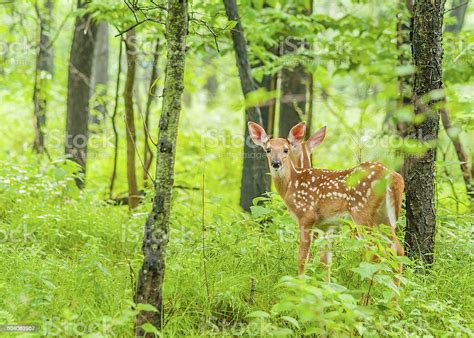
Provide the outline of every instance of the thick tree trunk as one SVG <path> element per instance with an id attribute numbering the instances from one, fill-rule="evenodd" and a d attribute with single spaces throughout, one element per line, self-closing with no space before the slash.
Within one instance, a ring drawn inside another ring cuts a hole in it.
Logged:
<path id="1" fill-rule="evenodd" d="M 305 117 L 306 113 L 307 91 L 307 87 L 309 84 L 309 79 L 302 64 L 296 63 L 298 64 L 286 65 L 281 72 L 281 86 L 280 107 L 279 128 L 278 133 L 280 137 L 287 137 L 290 130 L 294 125 L 302 121 Z M 287 38 L 282 42 L 280 52 L 284 55 L 296 51 L 297 47 L 304 43 L 303 41 L 292 38 Z"/>
<path id="2" fill-rule="evenodd" d="M 144 185 L 147 186 L 149 179 L 149 171 L 153 158 L 153 153 L 150 146 L 149 119 L 151 110 L 151 106 L 156 95 L 157 85 L 156 81 L 158 77 L 158 66 L 160 43 L 159 37 L 156 41 L 154 52 L 152 69 L 148 91 L 145 114 L 144 123 L 144 133 L 145 137 L 144 148 L 144 171 L 143 173 Z"/>
<path id="3" fill-rule="evenodd" d="M 450 12 L 450 16 L 455 18 L 456 22 L 452 24 L 446 25 L 445 30 L 447 32 L 453 32 L 454 34 L 458 34 L 461 30 L 463 26 L 465 16 L 469 2 L 470 1 L 462 0 L 453 0 L 451 6 L 452 10 Z"/>
<path id="4" fill-rule="evenodd" d="M 136 296 L 137 303 L 146 303 L 155 306 L 158 312 L 141 311 L 136 318 L 136 335 L 140 336 L 145 335 L 141 325 L 149 322 L 161 331 L 163 323 L 163 295 L 162 291 L 165 268 L 165 251 L 168 240 L 171 200 L 174 177 L 174 166 L 179 117 L 181 108 L 181 101 L 184 85 L 184 73 L 186 46 L 186 37 L 188 29 L 187 0 L 168 0 L 168 13 L 166 26 L 167 50 L 167 60 L 162 111 L 159 124 L 159 132 L 157 152 L 157 164 L 155 188 L 156 192 L 152 209 L 146 222 L 142 249 L 144 257 L 144 261 L 139 274 Z"/>
<path id="5" fill-rule="evenodd" d="M 309 96 L 311 81 L 311 75 L 305 72 L 304 65 L 298 64 L 292 68 L 286 67 L 282 70 L 281 79 L 280 117 L 279 124 L 279 133 L 280 137 L 287 137 L 290 130 L 294 125 L 309 117 L 309 113 L 307 110 L 307 102 L 309 102 Z"/>
<path id="6" fill-rule="evenodd" d="M 33 103 L 34 101 L 34 126 L 35 136 L 33 144 L 33 148 L 37 153 L 41 153 L 45 150 L 44 137 L 44 130 L 46 126 L 46 121 L 47 101 L 49 89 L 49 84 L 53 75 L 54 62 L 53 51 L 50 38 L 51 33 L 52 15 L 54 4 L 52 0 L 45 0 L 43 14 L 40 8 L 36 7 L 40 22 L 40 31 L 38 53 L 37 52 L 34 86 Z"/>
<path id="7" fill-rule="evenodd" d="M 310 101 L 312 96 L 312 75 L 306 71 L 304 65 L 299 62 L 295 64 L 290 64 L 283 68 L 281 74 L 281 89 L 280 106 L 279 137 L 287 137 L 290 130 L 294 125 L 304 120 L 311 120 L 311 112 L 312 105 Z M 300 48 L 310 48 L 304 40 L 288 37 L 282 42 L 280 52 L 283 54 L 290 54 L 297 51 Z M 312 11 L 312 0 L 303 10 L 302 14 L 309 15 Z M 310 134 L 311 125 L 308 123 L 307 133 Z"/>
<path id="8" fill-rule="evenodd" d="M 105 21 L 101 21 L 98 25 L 97 38 L 96 38 L 94 55 L 93 72 L 94 86 L 92 95 L 95 95 L 94 110 L 90 119 L 92 123 L 97 124 L 105 120 L 106 114 L 107 87 L 109 78 L 108 74 L 109 58 L 109 38 L 108 23 Z"/>
<path id="9" fill-rule="evenodd" d="M 444 0 L 435 0 L 431 1 L 416 1 L 414 8 L 414 18 L 412 47 L 413 59 L 416 70 L 414 80 L 414 98 L 415 114 L 424 114 L 424 120 L 420 123 L 410 127 L 407 137 L 426 143 L 430 142 L 430 148 L 425 154 L 408 157 L 405 162 L 406 197 L 407 223 L 405 239 L 409 256 L 420 258 L 425 262 L 429 264 L 433 263 L 436 216 L 434 201 L 435 188 L 434 183 L 434 176 L 436 152 L 436 144 L 431 144 L 437 140 L 439 125 L 439 108 L 435 106 L 440 102 L 429 99 L 425 96 L 434 90 L 438 90 L 443 87 L 442 78 L 442 58 L 443 54 L 442 41 L 442 32 L 444 5 Z M 422 103 L 422 99 L 426 99 L 425 103 Z"/>
<path id="10" fill-rule="evenodd" d="M 88 128 L 90 89 L 90 83 L 94 51 L 94 45 L 97 28 L 89 13 L 76 18 L 73 39 L 71 48 L 68 75 L 67 115 L 66 128 L 65 153 L 69 158 L 80 165 L 83 178 L 76 178 L 76 183 L 79 188 L 83 188 L 85 181 L 87 154 Z M 78 0 L 78 8 L 84 7 L 89 1 Z"/>
<path id="11" fill-rule="evenodd" d="M 260 106 L 260 110 L 262 119 L 262 125 L 265 129 L 269 135 L 274 135 L 274 130 L 275 114 L 276 108 L 275 99 L 271 100 L 264 105 Z M 265 88 L 269 92 L 277 90 L 277 74 L 273 75 L 265 75 L 260 83 L 260 87 Z"/>
<path id="12" fill-rule="evenodd" d="M 134 209 L 138 205 L 139 199 L 139 195 L 137 183 L 136 172 L 135 154 L 136 148 L 136 136 L 134 116 L 133 97 L 137 55 L 136 45 L 135 30 L 133 29 L 127 32 L 125 43 L 127 59 L 127 75 L 123 93 L 125 109 L 125 120 L 127 140 L 127 171 L 128 193 L 128 204 L 130 209 Z"/>
<path id="13" fill-rule="evenodd" d="M 263 104 L 259 107 L 260 109 L 262 120 L 262 125 L 265 129 L 268 135 L 274 135 L 275 124 L 276 102 L 276 98 L 275 98 Z M 278 74 L 267 74 L 263 76 L 262 81 L 258 83 L 258 87 L 265 88 L 267 92 L 276 92 L 277 88 Z M 278 55 L 279 51 L 279 47 L 278 43 L 267 47 L 267 51 L 273 54 Z M 268 1 L 264 1 L 263 8 L 272 8 Z M 257 67 L 260 67 L 264 65 L 264 63 L 260 62 Z M 255 9 L 255 3 L 251 6 Z"/>
<path id="14" fill-rule="evenodd" d="M 268 171 L 265 153 L 261 147 L 255 147 L 249 139 L 247 124 L 245 122 L 245 137 L 243 167 L 241 183 L 241 190 L 240 205 L 245 210 L 249 210 L 253 203 L 253 199 L 260 196 L 270 190 L 270 177 L 266 174 Z M 224 0 L 224 5 L 228 19 L 237 22 L 231 32 L 236 58 L 236 62 L 238 67 L 241 87 L 244 97 L 256 90 L 256 85 L 251 73 L 251 68 L 248 59 L 246 42 L 242 25 L 235 0 Z M 250 107 L 246 109 L 246 120 L 256 122 L 262 125 L 262 117 L 259 107 Z"/>

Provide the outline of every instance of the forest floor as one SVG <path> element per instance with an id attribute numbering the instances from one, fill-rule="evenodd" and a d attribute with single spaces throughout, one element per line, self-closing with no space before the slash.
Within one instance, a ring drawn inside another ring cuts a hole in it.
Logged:
<path id="1" fill-rule="evenodd" d="M 458 214 L 452 199 L 443 197 L 443 185 L 439 189 L 435 263 L 429 271 L 409 262 L 401 278 L 402 286 L 398 289 L 393 284 L 389 258 L 370 265 L 364 257 L 364 244 L 352 238 L 350 224 L 344 225 L 332 239 L 335 253 L 331 284 L 324 283 L 324 272 L 316 258 L 308 262 L 307 277 L 296 279 L 297 228 L 278 196 L 272 195 L 263 206 L 254 207 L 251 214 L 241 212 L 236 205 L 238 190 L 238 177 L 228 175 L 223 166 L 217 175 L 213 169 L 214 165 L 225 166 L 217 157 L 208 160 L 204 178 L 204 204 L 202 200 L 202 171 L 186 179 L 179 173 L 186 172 L 182 164 L 177 164 L 177 183 L 198 189 L 174 189 L 170 240 L 168 244 L 165 289 L 165 335 L 249 335 L 304 334 L 328 332 L 340 336 L 355 335 L 378 336 L 472 336 L 474 328 L 474 272 L 472 230 L 474 217 L 462 203 Z M 14 160 L 0 164 L 0 210 L 1 234 L 0 324 L 36 324 L 42 336 L 88 334 L 130 336 L 137 307 L 133 305 L 134 287 L 142 260 L 141 245 L 143 227 L 150 205 L 151 191 L 139 208 L 131 213 L 124 207 L 109 205 L 92 190 L 79 191 L 74 184 L 71 164 L 60 161 L 52 162 L 33 156 L 17 156 Z M 367 306 L 360 300 L 370 288 L 371 301 Z M 325 239 L 313 243 L 316 252 Z M 403 230 L 404 217 L 399 224 Z"/>

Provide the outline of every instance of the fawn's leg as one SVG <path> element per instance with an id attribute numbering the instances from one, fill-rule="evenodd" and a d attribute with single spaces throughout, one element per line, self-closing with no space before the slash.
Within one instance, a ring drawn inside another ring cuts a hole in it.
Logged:
<path id="1" fill-rule="evenodd" d="M 331 240 L 332 230 L 328 230 L 323 237 L 327 240 L 326 241 L 323 245 L 323 249 L 320 255 L 320 262 L 322 266 L 326 269 L 326 274 L 325 281 L 329 283 L 331 279 L 331 271 L 332 253 L 331 248 L 332 250 Z"/>
<path id="2" fill-rule="evenodd" d="M 300 233 L 299 253 L 298 258 L 298 274 L 300 275 L 304 274 L 304 267 L 309 253 L 312 240 L 312 232 L 311 227 L 306 224 L 302 224 L 300 221 L 300 227 L 299 225 Z"/>
<path id="3" fill-rule="evenodd" d="M 351 214 L 351 216 L 353 221 L 356 225 L 355 233 L 356 237 L 356 239 L 361 240 L 363 239 L 362 233 L 358 230 L 358 226 L 366 226 L 371 230 L 375 228 L 376 226 L 376 222 L 374 221 L 375 215 L 374 217 L 373 213 L 368 214 L 364 212 L 355 212 Z M 377 261 L 378 257 L 377 256 L 372 254 L 369 258 L 371 262 L 373 262 Z M 370 244 L 368 247 L 366 243 L 366 247 L 368 251 L 370 248 Z"/>
<path id="4" fill-rule="evenodd" d="M 405 252 L 404 253 L 404 248 L 400 242 L 399 241 L 394 228 L 392 228 L 391 231 L 391 238 L 392 242 L 390 246 L 395 252 L 398 257 L 404 256 Z M 398 265 L 398 270 L 397 272 L 401 274 L 403 271 L 403 264 L 401 263 L 399 264 Z M 396 279 L 395 277 L 394 282 L 397 286 L 400 286 L 400 281 L 397 277 Z"/>
<path id="5" fill-rule="evenodd" d="M 399 241 L 395 230 L 395 225 L 392 225 L 390 229 L 390 234 L 389 236 L 391 240 L 389 246 L 390 248 L 394 250 L 396 255 L 400 257 L 400 256 L 404 256 L 404 249 L 402 245 Z M 377 224 L 380 224 L 391 225 L 389 218 L 385 215 L 382 216 L 377 219 Z M 401 264 L 398 264 L 398 268 L 394 268 L 394 272 L 402 273 L 403 269 L 403 264 L 399 263 Z M 396 278 L 394 278 L 394 283 L 398 286 L 400 285 L 400 281 Z"/>
<path id="6" fill-rule="evenodd" d="M 370 222 L 370 218 L 360 218 L 356 220 L 353 218 L 358 224 L 366 224 L 370 227 L 371 231 L 377 231 L 378 224 L 386 224 L 390 225 L 388 218 L 386 219 L 377 218 L 375 222 Z M 390 247 L 395 250 L 397 256 L 404 256 L 404 251 L 403 247 L 398 240 L 396 235 L 395 230 L 392 226 L 391 231 L 390 239 L 391 237 Z M 363 294 L 362 303 L 366 305 L 370 303 L 370 295 L 368 291 L 364 296 Z M 402 264 L 399 264 L 398 269 L 395 269 L 395 273 L 396 272 L 402 273 L 403 268 Z M 378 261 L 378 257 L 375 255 L 371 255 L 370 260 L 374 262 Z M 395 285 L 400 286 L 400 281 L 396 278 L 394 278 Z M 369 283 L 373 283 L 373 279 Z"/>

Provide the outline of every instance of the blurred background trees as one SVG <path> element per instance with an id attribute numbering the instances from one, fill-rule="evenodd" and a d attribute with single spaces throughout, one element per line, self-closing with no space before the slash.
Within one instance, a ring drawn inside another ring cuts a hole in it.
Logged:
<path id="1" fill-rule="evenodd" d="M 46 0 L 42 8 L 36 2 L 35 9 L 39 22 L 39 38 L 37 50 L 36 66 L 35 71 L 33 95 L 34 107 L 34 118 L 33 123 L 35 135 L 33 146 L 34 150 L 40 153 L 44 151 L 44 130 L 46 126 L 46 116 L 48 96 L 48 84 L 52 79 L 54 68 L 54 57 L 52 44 L 55 42 L 51 40 L 52 30 L 52 17 L 54 4 L 52 0 Z"/>
<path id="2" fill-rule="evenodd" d="M 90 12 L 76 17 L 76 19 L 71 47 L 68 71 L 67 104 L 65 145 L 65 151 L 66 155 L 80 166 L 79 175 L 83 177 L 77 176 L 76 180 L 78 187 L 82 188 L 84 184 L 87 161 L 87 152 L 89 132 L 89 117 L 92 79 L 92 70 L 96 36 L 97 30 L 97 23 L 93 20 Z M 77 5 L 79 10 L 91 2 L 84 0 L 78 0 Z"/>

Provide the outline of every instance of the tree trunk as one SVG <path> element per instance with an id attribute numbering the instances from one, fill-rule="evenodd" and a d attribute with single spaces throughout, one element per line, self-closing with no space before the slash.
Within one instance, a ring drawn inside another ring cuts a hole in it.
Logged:
<path id="1" fill-rule="evenodd" d="M 35 136 L 33 144 L 33 148 L 36 152 L 41 153 L 45 150 L 44 137 L 44 130 L 46 126 L 46 119 L 47 101 L 49 89 L 49 84 L 52 78 L 54 63 L 53 50 L 51 44 L 51 33 L 52 15 L 54 4 L 52 0 L 45 0 L 43 13 L 41 15 L 41 9 L 36 7 L 40 22 L 40 32 L 38 52 L 36 60 L 36 64 L 33 99 L 34 105 L 34 126 Z"/>
<path id="2" fill-rule="evenodd" d="M 280 118 L 279 121 L 279 137 L 287 137 L 290 130 L 294 125 L 304 120 L 311 120 L 311 112 L 312 105 L 310 101 L 312 89 L 312 75 L 306 71 L 304 65 L 298 62 L 297 64 L 291 64 L 282 69 L 281 76 Z M 281 54 L 288 54 L 292 52 L 297 52 L 297 49 L 302 48 L 306 49 L 309 47 L 305 40 L 288 37 L 281 43 Z M 312 12 L 312 0 L 303 12 L 307 15 Z M 306 133 L 310 134 L 311 125 L 309 124 Z"/>
<path id="3" fill-rule="evenodd" d="M 275 99 L 271 100 L 264 105 L 260 106 L 260 110 L 262 118 L 262 125 L 270 136 L 274 134 L 274 130 L 275 112 L 276 108 Z M 275 91 L 277 87 L 277 73 L 272 75 L 264 75 L 262 80 L 259 86 L 265 88 L 268 92 Z"/>
<path id="4" fill-rule="evenodd" d="M 122 57 L 123 41 L 121 37 L 120 39 L 119 51 L 118 58 L 118 68 L 116 78 L 114 100 L 114 104 L 113 113 L 111 117 L 111 123 L 114 136 L 114 148 L 113 165 L 111 177 L 109 187 L 109 199 L 112 199 L 116 176 L 117 172 L 118 152 L 119 149 L 118 144 L 119 140 L 117 127 L 116 124 L 116 119 L 118 107 L 119 94 L 120 86 L 120 78 L 122 67 Z"/>
<path id="5" fill-rule="evenodd" d="M 151 107 L 153 101 L 156 95 L 158 72 L 158 64 L 160 44 L 160 40 L 159 37 L 156 41 L 154 53 L 152 69 L 148 91 L 145 114 L 144 123 L 144 133 L 145 137 L 144 148 L 144 171 L 143 173 L 144 185 L 147 186 L 149 179 L 149 171 L 153 158 L 153 153 L 150 147 L 149 119 L 150 115 Z"/>
<path id="6" fill-rule="evenodd" d="M 461 30 L 463 26 L 465 16 L 469 2 L 470 1 L 462 0 L 453 0 L 452 3 L 452 10 L 450 11 L 450 15 L 451 17 L 455 17 L 456 21 L 456 22 L 452 24 L 446 25 L 445 30 L 447 32 L 453 32 L 454 34 L 458 34 Z"/>
<path id="7" fill-rule="evenodd" d="M 108 24 L 106 21 L 102 21 L 98 24 L 97 39 L 96 37 L 94 56 L 93 71 L 94 77 L 93 75 L 94 82 L 93 95 L 95 95 L 94 106 L 94 110 L 91 119 L 91 123 L 98 124 L 102 121 L 105 121 L 107 100 L 107 88 L 109 76 L 108 77 L 109 54 L 109 37 Z"/>
<path id="8" fill-rule="evenodd" d="M 400 0 L 402 13 L 398 15 L 397 28 L 397 47 L 399 55 L 398 58 L 400 66 L 407 66 L 413 62 L 409 56 L 409 50 L 411 42 L 411 29 L 412 25 L 414 0 Z M 398 108 L 399 110 L 407 106 L 412 104 L 413 90 L 413 74 L 408 74 L 406 75 L 402 75 L 398 77 L 399 83 L 399 93 Z M 406 137 L 408 125 L 406 121 L 399 121 L 396 117 L 395 119 L 396 128 L 400 137 Z M 403 14 L 407 13 L 408 17 Z"/>
<path id="9" fill-rule="evenodd" d="M 88 128 L 89 107 L 90 93 L 90 83 L 94 50 L 94 44 L 97 28 L 89 13 L 81 17 L 76 18 L 68 71 L 68 84 L 66 130 L 65 153 L 70 159 L 79 164 L 80 168 L 80 173 L 84 176 L 76 178 L 76 183 L 79 188 L 84 188 L 85 179 L 87 154 Z M 84 1 L 78 0 L 78 9 L 83 7 L 90 1 Z"/>
<path id="10" fill-rule="evenodd" d="M 165 251 L 168 240 L 171 200 L 174 177 L 174 166 L 179 117 L 181 108 L 181 99 L 184 87 L 184 74 L 186 43 L 186 37 L 188 29 L 187 0 L 168 0 L 168 13 L 166 26 L 167 50 L 167 60 L 162 111 L 159 124 L 159 132 L 157 152 L 157 164 L 155 188 L 156 192 L 152 209 L 146 222 L 142 249 L 144 257 L 144 261 L 139 274 L 136 296 L 137 303 L 146 303 L 154 306 L 159 312 L 141 311 L 136 318 L 136 335 L 140 336 L 144 335 L 144 331 L 140 326 L 148 322 L 154 325 L 160 331 L 163 324 L 163 296 L 162 291 L 165 268 Z"/>
<path id="11" fill-rule="evenodd" d="M 123 94 L 125 110 L 125 118 L 127 141 L 127 170 L 128 192 L 128 204 L 130 209 L 134 209 L 138 205 L 139 197 L 136 174 L 135 154 L 136 148 L 136 135 L 134 118 L 133 97 L 137 55 L 136 45 L 135 30 L 133 29 L 127 32 L 125 43 L 127 59 L 127 75 Z"/>
<path id="12" fill-rule="evenodd" d="M 274 98 L 259 107 L 260 109 L 262 120 L 262 125 L 265 129 L 268 135 L 274 135 L 274 127 L 276 108 L 276 98 Z M 265 74 L 262 79 L 261 83 L 258 83 L 258 87 L 265 88 L 267 92 L 274 92 L 277 90 L 277 86 L 278 74 Z M 267 51 L 273 54 L 278 55 L 279 51 L 279 47 L 278 43 L 265 47 Z M 272 8 L 268 1 L 264 1 L 263 8 Z M 264 66 L 264 62 L 259 62 L 258 67 Z M 255 4 L 251 4 L 253 9 L 258 10 L 255 6 Z"/>
<path id="13" fill-rule="evenodd" d="M 472 182 L 474 165 L 470 169 L 468 158 L 458 135 L 453 135 L 451 128 L 451 124 L 448 112 L 445 108 L 441 108 L 441 117 L 443 125 L 454 146 L 458 159 L 460 162 L 460 166 L 468 197 L 472 200 L 474 200 L 474 183 Z M 462 0 L 453 0 L 451 6 L 450 16 L 456 18 L 456 22 L 445 26 L 445 32 L 452 32 L 457 35 L 462 29 L 467 8 L 469 2 Z"/>
<path id="14" fill-rule="evenodd" d="M 218 90 L 218 86 L 219 86 L 218 82 L 217 77 L 215 74 L 211 74 L 213 75 L 208 76 L 204 85 L 204 89 L 205 89 L 207 93 L 206 102 L 209 105 L 214 103 Z"/>
<path id="15" fill-rule="evenodd" d="M 426 143 L 431 142 L 436 142 L 439 128 L 439 109 L 436 105 L 440 102 L 428 99 L 423 104 L 421 99 L 426 99 L 426 95 L 435 90 L 442 89 L 442 58 L 443 54 L 442 43 L 442 32 L 444 5 L 444 0 L 434 0 L 432 1 L 416 1 L 414 8 L 414 19 L 412 49 L 413 59 L 416 70 L 414 80 L 414 100 L 415 114 L 424 114 L 424 120 L 420 123 L 410 127 L 407 137 Z M 436 145 L 429 143 L 430 149 L 424 154 L 410 156 L 405 161 L 406 198 L 407 220 L 406 234 L 405 239 L 409 256 L 420 258 L 426 263 L 432 264 L 434 256 L 434 242 L 436 219 L 434 200 L 435 187 L 434 182 L 434 169 L 436 154 Z"/>
<path id="16" fill-rule="evenodd" d="M 452 127 L 448 113 L 444 106 L 441 110 L 441 119 L 444 127 L 448 136 L 452 142 L 456 152 L 458 159 L 460 163 L 460 167 L 463 177 L 467 194 L 472 202 L 474 199 L 474 186 L 472 182 L 471 170 L 469 165 L 468 158 L 465 151 L 460 139 L 458 135 L 453 133 Z"/>
<path id="17" fill-rule="evenodd" d="M 206 103 L 207 105 L 211 105 L 215 102 L 218 91 L 219 84 L 218 81 L 216 74 L 212 73 L 212 74 L 208 75 L 206 79 L 206 81 L 204 85 L 204 88 L 206 92 Z M 204 63 L 210 65 L 214 64 L 213 63 L 214 53 L 210 50 L 205 49 L 207 54 L 204 58 Z"/>
<path id="18" fill-rule="evenodd" d="M 287 137 L 290 130 L 294 125 L 302 121 L 306 115 L 307 89 L 310 82 L 310 75 L 305 72 L 304 66 L 299 63 L 295 65 L 289 65 L 281 70 L 281 87 L 280 108 L 279 129 L 278 133 L 280 137 Z M 286 54 L 292 51 L 287 45 L 294 46 L 304 43 L 305 42 L 293 38 L 282 43 L 282 54 Z"/>
<path id="19" fill-rule="evenodd" d="M 268 172 L 265 153 L 261 147 L 255 147 L 249 139 L 247 124 L 245 122 L 245 137 L 243 167 L 241 183 L 241 191 L 240 204 L 243 209 L 248 211 L 253 204 L 253 199 L 260 196 L 270 189 L 270 177 L 266 173 Z M 246 42 L 242 25 L 239 17 L 237 5 L 235 0 L 224 0 L 224 5 L 228 19 L 237 22 L 231 32 L 236 57 L 236 61 L 239 72 L 241 87 L 244 97 L 256 90 L 256 85 L 251 73 L 251 68 L 248 59 Z M 259 106 L 255 107 L 250 107 L 246 109 L 246 121 L 253 121 L 262 125 L 262 118 Z"/>

